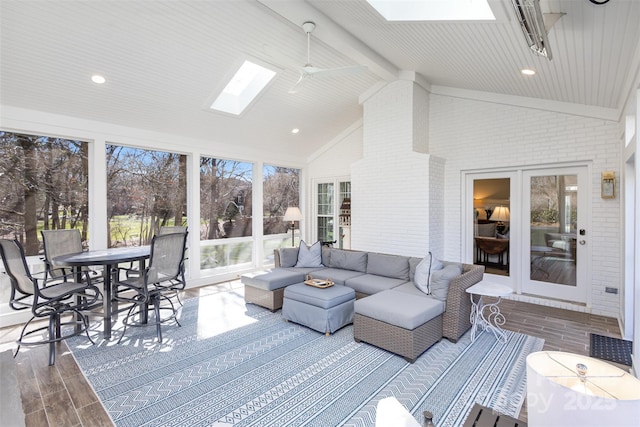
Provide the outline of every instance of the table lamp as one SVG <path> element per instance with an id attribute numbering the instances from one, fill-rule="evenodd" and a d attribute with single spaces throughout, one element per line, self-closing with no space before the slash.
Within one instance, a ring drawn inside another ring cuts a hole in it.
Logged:
<path id="1" fill-rule="evenodd" d="M 292 232 L 292 248 L 295 244 L 294 240 L 295 228 L 295 221 L 299 221 L 303 218 L 299 207 L 288 207 L 283 218 L 283 221 L 290 221 L 289 227 Z"/>
<path id="2" fill-rule="evenodd" d="M 496 228 L 497 232 L 501 234 L 503 233 L 506 227 L 503 221 L 509 221 L 510 217 L 509 208 L 504 206 L 497 206 L 493 211 L 490 216 L 489 220 L 493 221 L 497 221 Z"/>
<path id="3" fill-rule="evenodd" d="M 527 372 L 527 416 L 529 425 L 550 427 L 557 426 L 637 426 L 640 413 L 640 380 L 628 373 L 604 361 L 586 356 L 556 351 L 533 352 L 526 358 Z"/>

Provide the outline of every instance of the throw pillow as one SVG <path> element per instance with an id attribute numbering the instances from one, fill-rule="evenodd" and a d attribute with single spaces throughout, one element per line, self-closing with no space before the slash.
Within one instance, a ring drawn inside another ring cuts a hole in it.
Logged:
<path id="1" fill-rule="evenodd" d="M 427 256 L 420 261 L 416 267 L 413 281 L 417 288 L 427 294 L 432 293 L 431 284 L 431 276 L 434 271 L 441 270 L 444 266 L 441 261 L 433 257 L 430 251 Z"/>
<path id="2" fill-rule="evenodd" d="M 309 247 L 304 241 L 301 241 L 298 253 L 298 258 L 295 267 L 302 267 L 306 268 L 317 267 L 322 267 L 322 248 L 321 243 L 322 242 L 318 241 Z"/>
<path id="3" fill-rule="evenodd" d="M 426 294 L 430 294 L 429 283 L 429 279 L 432 262 L 432 255 L 430 251 L 416 267 L 414 278 L 414 282 L 417 288 Z"/>
<path id="4" fill-rule="evenodd" d="M 439 300 L 446 302 L 450 281 L 462 273 L 462 264 L 448 264 L 441 269 L 442 270 L 433 271 L 430 277 L 430 290 L 433 297 Z"/>

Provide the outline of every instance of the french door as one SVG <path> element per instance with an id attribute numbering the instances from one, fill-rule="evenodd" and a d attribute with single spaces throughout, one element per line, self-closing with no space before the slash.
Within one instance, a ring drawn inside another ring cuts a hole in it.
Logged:
<path id="1" fill-rule="evenodd" d="M 588 261 L 589 257 L 588 192 L 590 186 L 587 166 L 576 166 L 523 171 L 522 188 L 523 216 L 522 287 L 524 293 L 582 303 L 586 302 L 589 275 Z"/>
<path id="2" fill-rule="evenodd" d="M 339 220 L 340 216 L 340 209 L 345 199 L 350 200 L 351 194 L 351 182 L 345 179 L 336 179 L 328 181 L 324 180 L 315 182 L 315 226 L 316 238 L 324 242 L 333 242 L 335 247 L 347 249 L 350 248 L 350 227 L 341 224 Z"/>

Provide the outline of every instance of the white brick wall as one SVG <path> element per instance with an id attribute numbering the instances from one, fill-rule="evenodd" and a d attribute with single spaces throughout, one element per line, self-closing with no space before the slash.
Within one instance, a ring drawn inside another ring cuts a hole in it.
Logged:
<path id="1" fill-rule="evenodd" d="M 605 287 L 609 286 L 618 288 L 622 287 L 621 276 L 620 196 L 613 199 L 601 199 L 600 194 L 600 175 L 602 171 L 613 170 L 619 178 L 621 161 L 620 124 L 616 122 L 479 101 L 469 100 L 431 94 L 430 99 L 430 123 L 429 146 L 431 154 L 446 159 L 445 176 L 445 259 L 460 260 L 463 256 L 461 252 L 462 171 L 569 162 L 587 162 L 592 165 L 591 194 L 592 212 L 589 242 L 592 252 L 592 259 L 588 261 L 592 269 L 592 280 L 590 286 L 591 312 L 616 317 L 619 311 L 619 295 L 604 293 Z"/>
<path id="2" fill-rule="evenodd" d="M 429 249 L 440 258 L 443 251 L 442 226 L 442 204 L 444 196 L 444 161 L 425 154 L 428 147 L 428 92 L 410 81 L 396 81 L 387 86 L 364 103 L 363 148 L 363 159 L 353 164 L 351 169 L 352 193 L 352 245 L 354 249 L 418 256 L 424 256 Z M 439 230 L 432 230 L 433 218 L 439 221 Z"/>
<path id="3" fill-rule="evenodd" d="M 568 162 L 587 162 L 591 164 L 591 200 L 592 217 L 589 243 L 592 247 L 590 295 L 591 307 L 585 307 L 523 295 L 513 295 L 517 299 L 615 317 L 619 315 L 619 295 L 604 293 L 606 286 L 622 288 L 619 181 L 616 187 L 617 198 L 610 200 L 600 198 L 600 172 L 613 169 L 620 178 L 621 144 L 619 140 L 622 130 L 620 123 L 571 115 L 431 94 L 410 82 L 400 81 L 389 85 L 364 103 L 362 160 L 352 162 L 352 248 L 357 249 L 416 256 L 423 256 L 427 249 L 446 260 L 461 260 L 463 171 L 502 168 Z M 334 152 L 342 150 L 339 143 Z"/>

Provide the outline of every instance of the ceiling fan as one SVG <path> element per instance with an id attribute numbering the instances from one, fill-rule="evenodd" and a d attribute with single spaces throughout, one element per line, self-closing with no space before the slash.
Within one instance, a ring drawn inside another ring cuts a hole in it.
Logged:
<path id="1" fill-rule="evenodd" d="M 311 79 L 319 79 L 339 77 L 361 73 L 367 70 L 367 65 L 359 65 L 325 69 L 316 67 L 311 64 L 310 51 L 310 46 L 311 34 L 316 26 L 314 22 L 308 21 L 301 25 L 307 36 L 307 57 L 306 64 L 302 67 L 300 76 L 297 82 L 289 91 L 289 93 L 295 93 Z"/>

